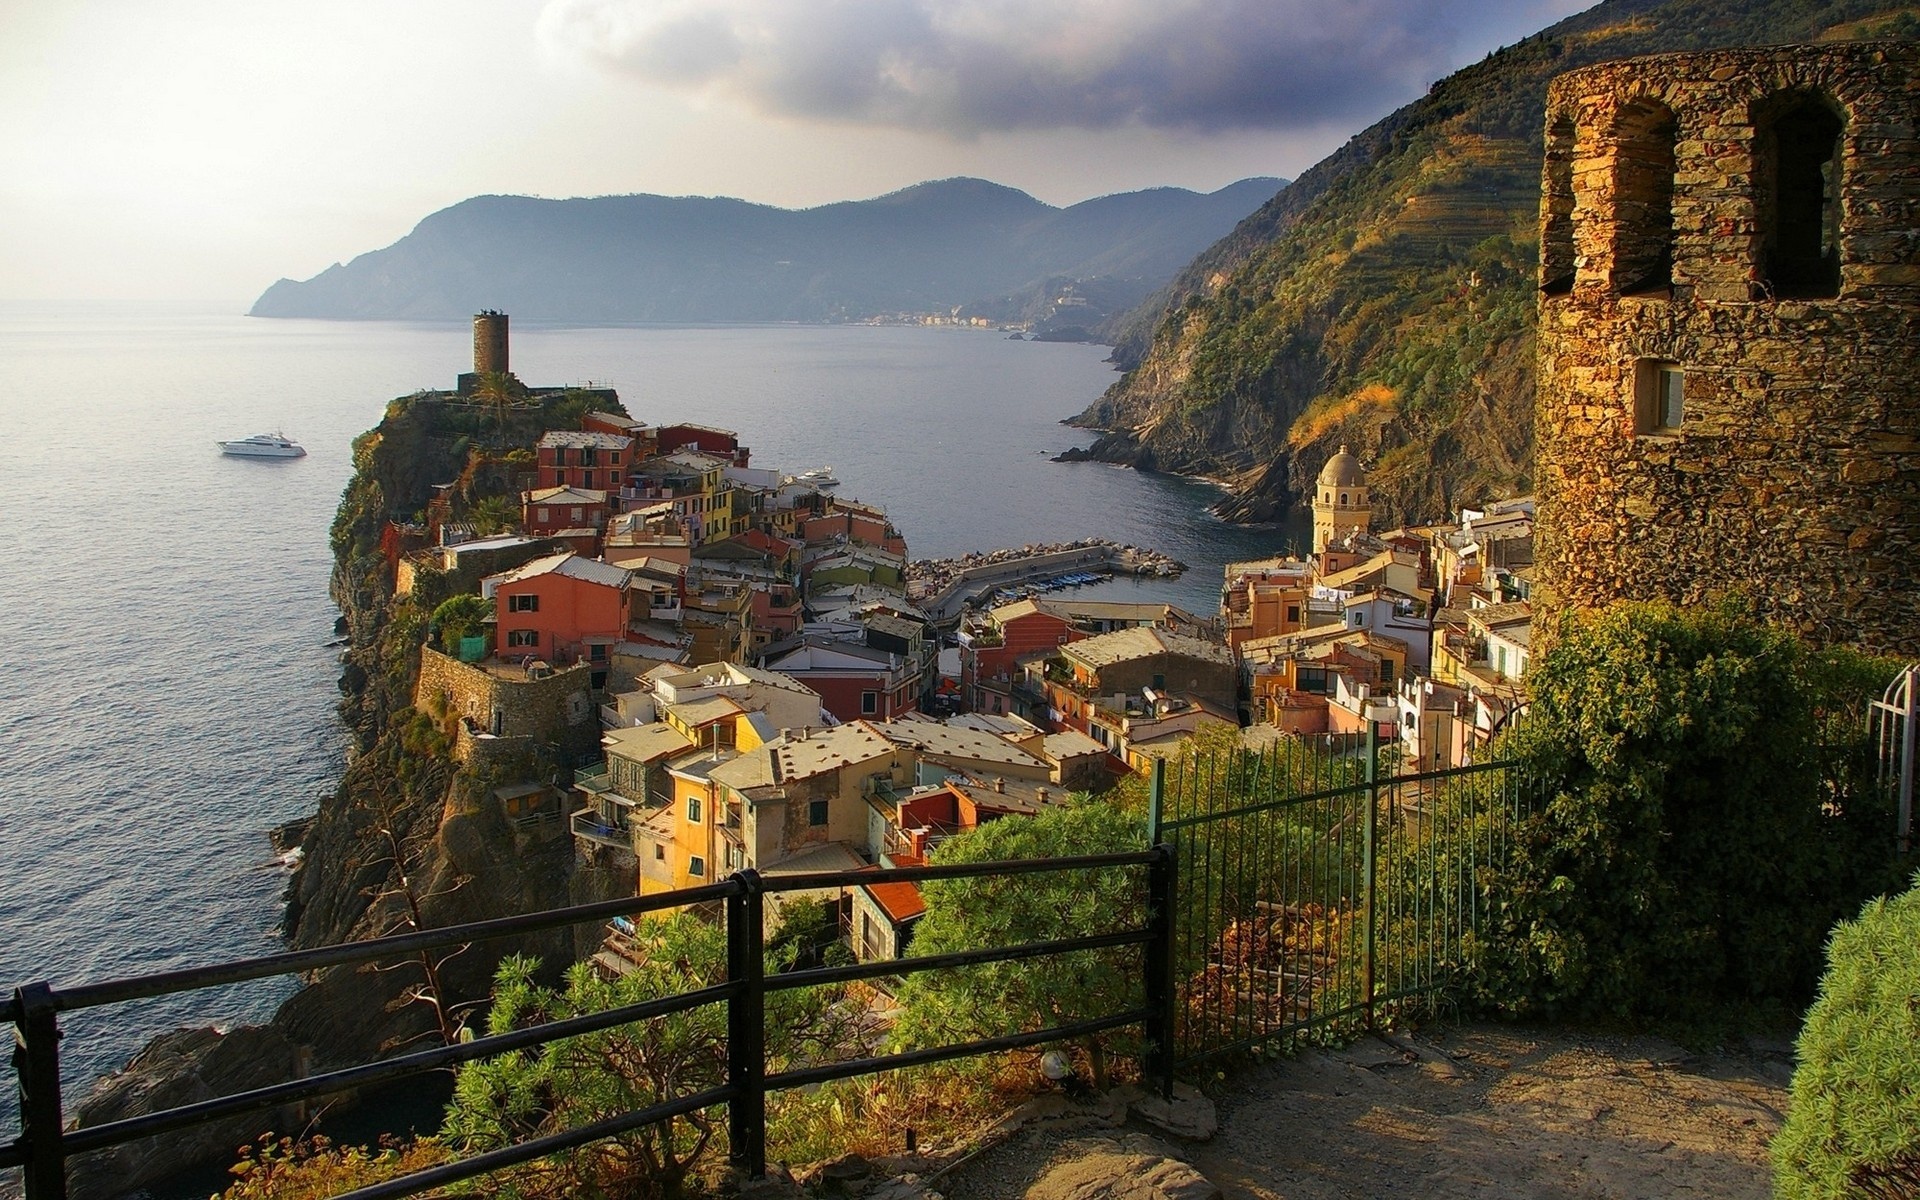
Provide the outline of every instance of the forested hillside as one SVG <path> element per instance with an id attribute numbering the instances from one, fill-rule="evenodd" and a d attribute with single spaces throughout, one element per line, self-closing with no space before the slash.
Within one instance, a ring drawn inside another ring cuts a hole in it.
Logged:
<path id="1" fill-rule="evenodd" d="M 1300 178 L 1189 265 L 1162 294 L 1107 331 L 1128 374 L 1073 422 L 1106 431 L 1091 456 L 1146 468 L 1229 478 L 1236 486 L 1220 510 L 1231 519 L 1263 520 L 1300 501 L 1324 460 L 1344 441 L 1370 465 L 1377 514 L 1389 520 L 1436 520 L 1457 506 L 1530 489 L 1537 229 L 1545 89 L 1552 76 L 1590 63 L 1650 53 L 1745 44 L 1920 36 L 1920 7 L 1869 0 L 1609 0 L 1436 83 L 1427 96 L 1375 124 Z"/>

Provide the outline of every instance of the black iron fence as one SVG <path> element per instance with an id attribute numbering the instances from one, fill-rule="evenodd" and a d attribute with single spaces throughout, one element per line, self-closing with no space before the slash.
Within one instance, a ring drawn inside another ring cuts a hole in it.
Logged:
<path id="1" fill-rule="evenodd" d="M 766 1098 L 769 1092 L 1085 1036 L 1130 1026 L 1142 1029 L 1147 1077 L 1170 1090 L 1173 1070 L 1174 860 L 1168 849 L 1132 853 L 1038 860 L 765 876 L 749 870 L 708 886 L 121 980 L 65 987 L 40 982 L 17 988 L 0 1015 L 14 1024 L 22 1127 L 20 1138 L 0 1149 L 0 1169 L 23 1168 L 27 1200 L 65 1200 L 69 1158 L 130 1142 L 375 1085 L 717 1003 L 727 1008 L 726 1084 L 415 1173 L 351 1193 L 355 1200 L 404 1196 L 489 1173 L 716 1106 L 727 1107 L 728 1144 L 735 1164 L 754 1177 L 765 1173 Z M 66 1130 L 59 1046 L 61 1014 L 152 997 L 340 966 L 396 961 L 445 948 L 650 912 L 717 903 L 725 906 L 727 970 L 725 981 L 709 987 L 364 1064 L 105 1124 Z M 1143 1001 L 1132 1008 L 1070 1023 L 952 1045 L 767 1072 L 765 996 L 775 991 L 1124 946 L 1142 947 Z M 765 974 L 764 900 L 767 894 L 958 878 L 1146 867 L 1146 918 L 1142 925 L 1091 935 L 945 954 Z"/>
<path id="2" fill-rule="evenodd" d="M 1181 1068 L 1224 1053 L 1262 1047 L 1284 1049 L 1303 1039 L 1342 1037 L 1398 1011 L 1436 1008 L 1474 966 L 1485 925 L 1486 871 L 1503 857 L 1519 819 L 1537 803 L 1537 789 L 1519 764 L 1500 761 L 1394 776 L 1381 769 L 1383 748 L 1368 732 L 1350 753 L 1323 752 L 1310 743 L 1288 741 L 1261 753 L 1213 753 L 1155 765 L 1150 838 L 1172 851 L 1180 884 L 1175 901 L 1175 1062 Z"/>
<path id="3" fill-rule="evenodd" d="M 15 1025 L 23 1133 L 0 1151 L 0 1168 L 24 1167 L 28 1200 L 62 1199 L 72 1156 L 715 1004 L 727 1006 L 726 1083 L 565 1131 L 434 1167 L 352 1194 L 364 1198 L 414 1194 L 717 1106 L 726 1107 L 729 1153 L 748 1174 L 764 1173 L 767 1093 L 879 1072 L 1140 1027 L 1148 1080 L 1170 1090 L 1174 1070 L 1232 1051 L 1348 1034 L 1401 1010 L 1436 1007 L 1473 966 L 1485 928 L 1488 870 L 1503 858 L 1519 820 L 1537 803 L 1536 788 L 1519 765 L 1501 761 L 1393 776 L 1380 767 L 1381 747 L 1364 737 L 1355 753 L 1331 753 L 1291 740 L 1262 753 L 1230 752 L 1189 757 L 1154 768 L 1148 850 L 1124 854 L 765 877 L 745 871 L 713 885 L 195 969 L 65 988 L 39 982 L 18 989 L 0 1014 Z M 724 909 L 728 961 L 724 981 L 684 993 L 559 1020 L 88 1128 L 65 1130 L 59 1043 L 62 1013 L 273 976 L 392 961 L 491 939 L 692 906 Z M 1141 947 L 1143 987 L 1122 1010 L 1046 1028 L 930 1048 L 768 1072 L 765 997 L 782 990 L 1128 946 Z M 768 894 L 959 878 L 1146 868 L 1146 917 L 1139 925 L 1019 945 L 765 974 L 764 900 Z"/>

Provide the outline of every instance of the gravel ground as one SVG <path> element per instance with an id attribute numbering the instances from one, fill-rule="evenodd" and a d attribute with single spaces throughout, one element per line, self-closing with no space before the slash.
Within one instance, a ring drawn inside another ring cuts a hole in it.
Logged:
<path id="1" fill-rule="evenodd" d="M 1532 1200 L 1539 1197 L 1614 1200 L 1694 1196 L 1730 1200 L 1766 1200 L 1771 1190 L 1766 1145 L 1783 1120 L 1791 1074 L 1791 1046 L 1757 1043 L 1741 1054 L 1694 1055 L 1661 1039 L 1492 1026 L 1474 1026 L 1389 1039 L 1368 1038 L 1341 1051 L 1316 1051 L 1239 1072 L 1218 1084 L 1219 1135 L 1183 1148 L 1190 1160 L 1232 1200 Z M 936 1185 L 952 1200 L 1019 1200 L 1048 1167 L 1070 1153 L 1069 1140 L 1111 1125 L 1094 1111 L 1063 1106 L 1057 1118 L 1029 1123 L 1007 1141 L 953 1169 Z"/>

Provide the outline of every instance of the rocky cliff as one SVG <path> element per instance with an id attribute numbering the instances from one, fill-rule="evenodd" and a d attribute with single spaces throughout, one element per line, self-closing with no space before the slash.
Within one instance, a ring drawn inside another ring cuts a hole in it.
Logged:
<path id="1" fill-rule="evenodd" d="M 289 884 L 285 929 L 289 946 L 303 948 L 376 937 L 408 928 L 418 907 L 420 927 L 440 927 L 605 898 L 614 881 L 573 875 L 570 838 L 524 847 L 490 797 L 493 788 L 509 783 L 571 775 L 565 754 L 545 753 L 475 769 L 451 761 L 442 723 L 412 707 L 413 681 L 433 609 L 456 585 L 426 572 L 414 596 L 395 598 L 379 541 L 389 519 L 413 518 L 448 479 L 455 514 L 512 488 L 541 430 L 575 424 L 585 398 L 555 396 L 501 413 L 414 396 L 394 401 L 380 425 L 356 441 L 355 466 L 331 534 L 335 561 L 332 589 L 349 637 L 342 668 L 340 714 L 354 734 L 350 765 L 304 834 L 304 860 Z M 487 944 L 434 960 L 431 982 L 419 960 L 320 972 L 284 1004 L 268 1025 L 230 1031 L 184 1030 L 158 1038 L 75 1110 L 77 1124 L 91 1125 L 435 1044 L 444 1027 L 487 997 L 495 962 L 509 952 L 532 953 L 559 964 L 574 958 L 574 936 L 556 933 Z M 286 1111 L 187 1131 L 75 1160 L 72 1193 L 77 1198 L 114 1196 L 192 1165 L 222 1160 L 265 1128 L 286 1131 L 298 1116 Z"/>
<path id="2" fill-rule="evenodd" d="M 1376 516 L 1389 521 L 1439 518 L 1458 505 L 1531 489 L 1537 222 L 1546 83 L 1558 73 L 1594 62 L 1661 51 L 1830 38 L 1913 37 L 1917 25 L 1910 9 L 1869 0 L 1609 0 L 1435 84 L 1427 96 L 1380 121 L 1302 176 L 1189 266 L 1155 302 L 1107 329 L 1127 375 L 1071 423 L 1103 431 L 1090 456 L 1151 469 L 1220 477 L 1234 485 L 1219 511 L 1232 520 L 1266 520 L 1303 501 L 1323 461 L 1344 441 L 1369 463 Z"/>

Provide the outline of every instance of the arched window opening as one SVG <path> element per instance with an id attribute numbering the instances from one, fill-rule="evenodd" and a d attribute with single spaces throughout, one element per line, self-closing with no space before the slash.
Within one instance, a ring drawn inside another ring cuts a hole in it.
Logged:
<path id="1" fill-rule="evenodd" d="M 1542 233 L 1540 290 L 1549 297 L 1571 293 L 1576 273 L 1573 228 L 1574 193 L 1572 180 L 1575 137 L 1575 124 L 1569 116 L 1561 115 L 1551 121 L 1548 128 L 1543 185 L 1543 207 L 1544 219 Z"/>
<path id="2" fill-rule="evenodd" d="M 1758 275 L 1761 297 L 1806 298 L 1837 296 L 1840 280 L 1842 118 L 1825 100 L 1807 93 L 1790 93 L 1765 104 L 1756 115 L 1755 169 L 1756 207 L 1760 236 Z"/>
<path id="3" fill-rule="evenodd" d="M 1671 110 L 1656 101 L 1640 100 L 1621 109 L 1615 122 L 1613 284 L 1620 295 L 1666 294 L 1671 289 L 1673 265 L 1673 200 L 1675 165 L 1675 119 Z"/>

